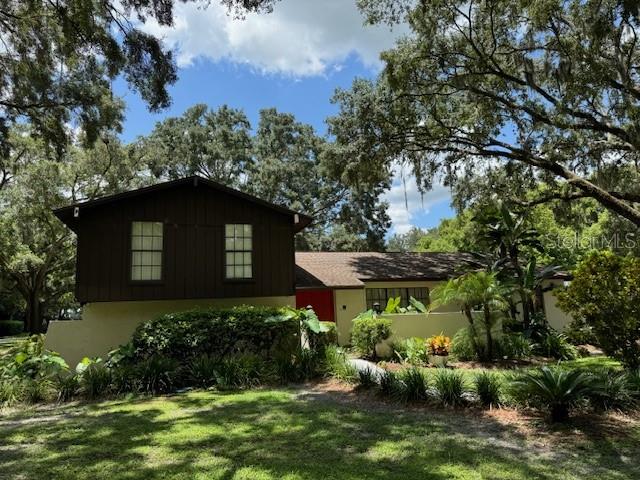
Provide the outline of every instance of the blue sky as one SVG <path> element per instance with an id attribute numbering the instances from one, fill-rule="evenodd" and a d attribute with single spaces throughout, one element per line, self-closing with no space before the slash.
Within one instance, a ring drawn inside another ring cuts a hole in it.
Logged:
<path id="1" fill-rule="evenodd" d="M 374 77 L 380 70 L 379 52 L 392 46 L 396 38 L 405 33 L 404 28 L 365 27 L 353 0 L 281 0 L 270 15 L 250 15 L 244 20 L 232 19 L 214 0 L 207 9 L 198 8 L 197 4 L 177 4 L 174 26 L 169 29 L 152 23 L 145 25 L 145 29 L 163 38 L 165 45 L 175 51 L 179 69 L 179 80 L 170 90 L 173 102 L 171 107 L 158 114 L 151 114 L 137 94 L 128 90 L 124 81 L 118 81 L 114 87 L 127 103 L 126 121 L 122 135 L 123 140 L 129 141 L 152 130 L 156 122 L 170 116 L 178 116 L 195 103 L 204 103 L 214 108 L 224 104 L 243 109 L 255 127 L 260 109 L 274 107 L 281 111 L 293 113 L 299 121 L 311 124 L 319 133 L 326 133 L 325 119 L 337 111 L 330 101 L 336 87 L 348 88 L 355 77 Z M 442 218 L 453 216 L 448 191 L 441 185 L 423 196 L 419 194 L 412 178 L 408 178 L 406 189 L 397 178 L 386 198 L 390 203 L 389 213 L 393 222 L 392 232 L 404 232 L 412 226 L 429 227 L 437 225 Z"/>

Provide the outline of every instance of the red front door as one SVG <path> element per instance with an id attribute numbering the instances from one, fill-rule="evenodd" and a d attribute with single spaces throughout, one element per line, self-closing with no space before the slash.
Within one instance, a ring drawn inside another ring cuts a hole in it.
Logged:
<path id="1" fill-rule="evenodd" d="M 304 308 L 311 306 L 321 321 L 328 321 L 335 322 L 335 316 L 333 292 L 331 289 L 302 289 L 296 291 L 296 308 Z"/>

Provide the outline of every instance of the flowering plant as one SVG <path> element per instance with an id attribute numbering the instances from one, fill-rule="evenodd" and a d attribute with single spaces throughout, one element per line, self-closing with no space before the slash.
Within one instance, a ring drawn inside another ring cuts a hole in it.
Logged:
<path id="1" fill-rule="evenodd" d="M 444 356 L 449 355 L 451 344 L 450 338 L 441 333 L 442 334 L 432 336 L 427 339 L 427 345 L 428 351 L 430 355 L 435 355 Z"/>

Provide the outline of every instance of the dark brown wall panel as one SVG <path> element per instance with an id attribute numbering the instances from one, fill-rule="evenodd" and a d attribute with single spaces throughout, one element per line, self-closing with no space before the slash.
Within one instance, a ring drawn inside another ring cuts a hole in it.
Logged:
<path id="1" fill-rule="evenodd" d="M 82 210 L 79 216 L 76 287 L 76 294 L 80 302 L 278 296 L 294 295 L 294 274 L 293 219 L 288 215 L 227 194 L 203 185 L 177 187 Z M 164 226 L 163 277 L 161 282 L 130 282 L 130 226 L 132 221 L 162 221 Z M 253 257 L 254 279 L 246 281 L 227 281 L 224 277 L 224 225 L 228 223 L 248 223 L 253 225 L 254 247 Z"/>

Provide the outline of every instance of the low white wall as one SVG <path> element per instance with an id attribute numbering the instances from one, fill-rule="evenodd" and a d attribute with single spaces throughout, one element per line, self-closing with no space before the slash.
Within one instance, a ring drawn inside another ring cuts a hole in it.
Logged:
<path id="1" fill-rule="evenodd" d="M 559 331 L 563 331 L 572 321 L 572 317 L 558 308 L 557 303 L 557 299 L 554 293 L 554 290 L 563 289 L 563 281 L 553 280 L 544 284 L 545 289 L 552 286 L 553 290 L 545 291 L 543 294 L 545 313 L 547 320 L 550 326 Z"/>
<path id="2" fill-rule="evenodd" d="M 91 303 L 84 306 L 81 320 L 73 321 L 55 321 L 50 323 L 45 342 L 46 348 L 58 352 L 72 368 L 84 357 L 105 357 L 108 352 L 129 341 L 136 327 L 141 323 L 167 313 L 173 313 L 198 308 L 215 307 L 225 307 L 237 305 L 276 306 L 295 306 L 295 297 L 271 297 L 219 299 L 173 300 L 164 301 L 110 302 Z"/>

